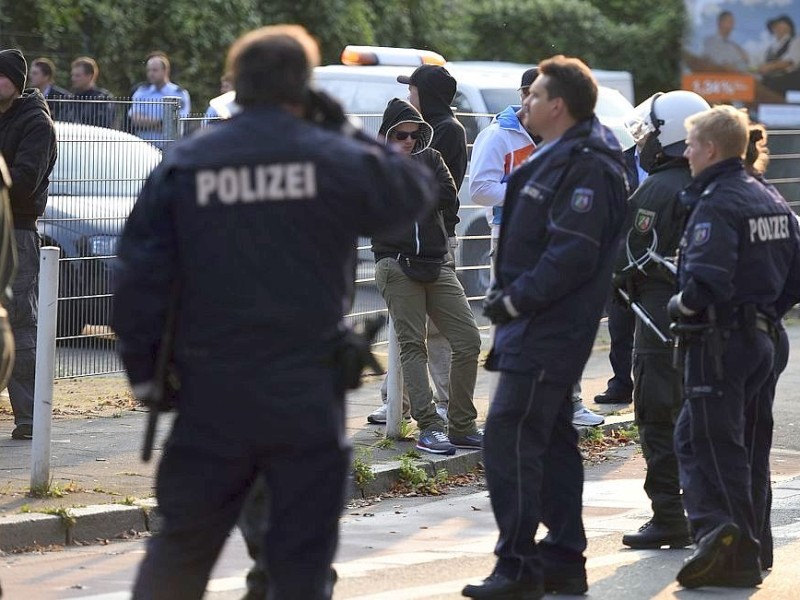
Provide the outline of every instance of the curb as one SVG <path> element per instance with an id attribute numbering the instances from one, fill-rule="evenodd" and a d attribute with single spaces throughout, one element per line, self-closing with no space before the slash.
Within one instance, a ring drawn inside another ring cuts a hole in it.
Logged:
<path id="1" fill-rule="evenodd" d="M 160 530 L 161 519 L 155 499 L 148 499 L 137 502 L 133 505 L 109 504 L 67 509 L 57 514 L 30 513 L 16 514 L 0 517 L 0 551 L 23 551 L 43 546 L 58 545 L 76 545 L 125 538 L 141 533 L 156 533 Z M 452 456 L 427 455 L 415 460 L 415 465 L 424 469 L 430 477 L 445 469 L 451 475 L 461 475 L 473 470 L 483 460 L 479 450 L 463 450 Z M 373 467 L 374 479 L 361 489 L 351 480 L 347 497 L 354 500 L 387 492 L 401 480 L 399 460 L 392 460 Z M 606 433 L 628 427 L 633 423 L 633 414 L 608 416 L 605 423 L 598 427 Z M 592 427 L 578 427 L 580 436 L 585 438 Z"/>

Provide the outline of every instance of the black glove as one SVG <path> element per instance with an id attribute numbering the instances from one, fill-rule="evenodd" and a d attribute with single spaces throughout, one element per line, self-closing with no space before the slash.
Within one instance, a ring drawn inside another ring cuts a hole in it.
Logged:
<path id="1" fill-rule="evenodd" d="M 505 300 L 506 295 L 502 289 L 493 288 L 488 291 L 486 298 L 483 301 L 483 315 L 489 319 L 492 324 L 504 324 L 510 322 L 519 315 L 510 313 Z"/>
<path id="2" fill-rule="evenodd" d="M 375 374 L 381 371 L 381 367 L 372 353 L 371 345 L 373 340 L 387 320 L 381 315 L 367 320 L 362 326 L 358 326 L 354 329 L 347 328 L 343 335 L 336 352 L 336 363 L 339 370 L 341 385 L 347 390 L 358 389 L 361 385 L 361 374 L 365 367 L 370 367 Z"/>
<path id="3" fill-rule="evenodd" d="M 672 322 L 678 322 L 685 319 L 687 315 L 682 312 L 680 306 L 680 294 L 675 294 L 669 299 L 667 306 L 667 313 L 669 317 Z"/>
<path id="4" fill-rule="evenodd" d="M 624 271 L 618 271 L 613 273 L 612 278 L 612 285 L 614 289 L 622 289 L 628 292 L 628 284 L 631 278 L 630 270 L 626 270 Z"/>

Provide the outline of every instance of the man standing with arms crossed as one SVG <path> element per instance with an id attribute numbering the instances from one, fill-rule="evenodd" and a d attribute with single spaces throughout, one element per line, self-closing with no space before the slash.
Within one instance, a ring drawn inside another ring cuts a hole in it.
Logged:
<path id="1" fill-rule="evenodd" d="M 485 299 L 484 313 L 498 328 L 486 368 L 501 371 L 498 386 L 486 423 L 484 449 L 486 477 L 499 534 L 496 565 L 491 575 L 480 585 L 466 585 L 463 595 L 480 599 L 537 600 L 547 592 L 582 594 L 588 590 L 584 555 L 586 540 L 581 518 L 583 474 L 577 431 L 572 424 L 571 392 L 589 356 L 609 288 L 613 261 L 620 238 L 628 189 L 622 152 L 613 133 L 599 123 L 594 113 L 598 86 L 588 67 L 578 59 L 557 56 L 539 63 L 539 73 L 523 105 L 523 125 L 541 135 L 543 143 L 532 158 L 513 173 L 508 185 L 496 264 L 496 284 Z M 540 522 L 549 528 L 548 534 L 538 545 L 534 538 Z"/>
<path id="2" fill-rule="evenodd" d="M 45 99 L 37 89 L 25 89 L 27 66 L 23 55 L 18 49 L 0 50 L 0 152 L 8 166 L 11 180 L 10 195 L 17 249 L 17 272 L 12 284 L 13 296 L 7 308 L 16 346 L 16 358 L 8 389 L 16 426 L 12 433 L 13 439 L 31 439 L 33 434 L 34 384 L 35 378 L 38 296 L 39 253 L 40 241 L 36 226 L 37 218 L 43 214 L 47 201 L 49 177 L 56 160 L 56 135 Z"/>

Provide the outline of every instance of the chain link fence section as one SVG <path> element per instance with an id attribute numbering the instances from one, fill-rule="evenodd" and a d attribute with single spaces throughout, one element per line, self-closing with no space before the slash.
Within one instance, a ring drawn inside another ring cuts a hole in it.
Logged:
<path id="1" fill-rule="evenodd" d="M 52 176 L 47 210 L 38 225 L 44 244 L 60 247 L 59 276 L 58 331 L 55 372 L 56 379 L 115 373 L 123 371 L 115 350 L 115 338 L 108 325 L 111 309 L 112 267 L 121 231 L 149 172 L 160 162 L 162 151 L 176 140 L 217 121 L 200 113 L 181 118 L 179 98 L 168 98 L 163 101 L 133 101 L 124 97 L 95 100 L 49 100 L 56 122 L 60 156 Z M 484 208 L 471 202 L 469 195 L 469 174 L 459 190 L 459 245 L 455 252 L 456 270 L 476 313 L 490 281 L 490 231 Z M 796 211 L 800 213 L 800 130 L 778 130 L 768 132 L 772 160 L 766 178 L 777 186 Z M 386 306 L 375 285 L 373 257 L 369 238 L 360 238 L 356 246 L 353 303 L 345 321 L 352 325 L 378 314 L 387 314 Z M 382 118 L 380 114 L 349 114 L 368 133 L 377 135 Z M 456 113 L 458 118 L 472 129 L 481 129 L 489 123 L 491 114 Z M 149 125 L 134 117 L 138 114 L 152 119 Z M 385 330 L 377 340 L 379 346 L 387 342 Z M 479 317 L 482 328 L 489 328 Z"/>

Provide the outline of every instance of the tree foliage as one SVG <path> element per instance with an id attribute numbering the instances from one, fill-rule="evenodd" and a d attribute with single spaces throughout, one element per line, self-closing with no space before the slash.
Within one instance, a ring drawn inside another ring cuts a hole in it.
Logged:
<path id="1" fill-rule="evenodd" d="M 121 96 L 129 95 L 132 86 L 144 78 L 144 58 L 151 50 L 161 50 L 171 56 L 173 79 L 191 92 L 195 110 L 203 110 L 207 99 L 216 94 L 227 48 L 241 33 L 264 24 L 287 22 L 303 24 L 320 42 L 324 63 L 337 62 L 345 44 L 371 44 L 432 49 L 451 59 L 491 59 L 532 63 L 557 53 L 579 56 L 593 67 L 633 71 L 639 98 L 677 85 L 680 41 L 685 18 L 683 0 L 663 0 L 655 12 L 646 0 L 328 0 L 322 3 L 299 0 L 170 0 L 47 0 L 0 0 L 0 47 L 19 46 L 29 59 L 49 55 L 58 64 L 58 84 L 69 87 L 69 62 L 79 55 L 94 56 L 101 68 L 100 85 Z"/>
<path id="2" fill-rule="evenodd" d="M 609 15 L 628 14 L 622 3 L 579 0 L 490 0 L 470 6 L 468 28 L 476 35 L 471 54 L 478 59 L 535 63 L 554 54 L 577 56 L 595 68 L 629 71 L 633 73 L 638 98 L 645 98 L 656 91 L 676 88 L 678 82 L 681 41 L 685 16 L 684 0 L 664 0 L 656 13 L 640 1 L 626 3 L 635 6 L 639 15 L 647 15 L 647 19 L 615 21 Z M 619 6 L 619 10 L 611 10 L 608 5 Z M 605 6 L 604 13 L 595 4 Z"/>

